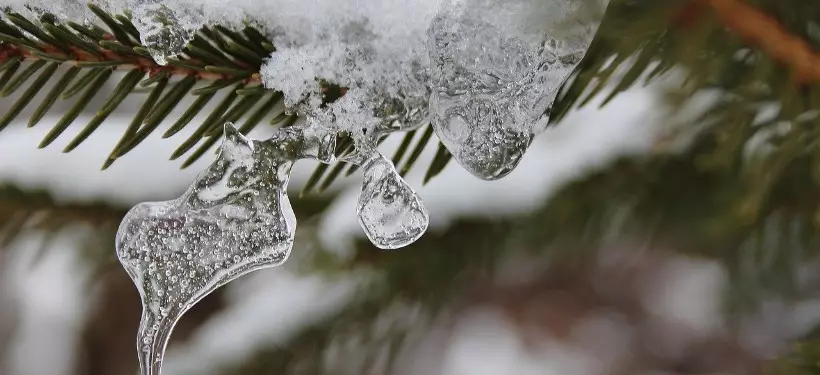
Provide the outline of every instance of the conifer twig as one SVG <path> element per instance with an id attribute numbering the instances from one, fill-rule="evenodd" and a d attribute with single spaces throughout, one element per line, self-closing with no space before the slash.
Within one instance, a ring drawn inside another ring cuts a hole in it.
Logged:
<path id="1" fill-rule="evenodd" d="M 777 61 L 789 67 L 793 74 L 795 84 L 820 83 L 820 54 L 812 50 L 811 46 L 800 37 L 791 33 L 777 20 L 742 0 L 693 0 L 677 17 L 676 22 L 679 26 L 688 27 L 695 22 L 707 7 L 711 9 L 715 16 L 725 27 L 745 40 L 751 45 L 757 47 Z"/>
<path id="2" fill-rule="evenodd" d="M 36 53 L 21 45 L 7 43 L 0 45 L 0 64 L 12 58 L 21 58 L 25 60 L 41 60 L 46 58 L 44 54 L 51 58 L 55 58 L 65 61 L 72 61 L 77 65 L 108 62 L 119 62 L 111 66 L 140 69 L 152 76 L 162 73 L 171 75 L 186 76 L 193 76 L 199 79 L 216 80 L 233 78 L 233 75 L 223 72 L 216 72 L 209 70 L 197 70 L 177 65 L 169 64 L 165 66 L 158 64 L 150 58 L 135 55 L 131 56 L 117 52 L 113 50 L 100 47 L 98 54 L 93 54 L 79 47 L 69 46 L 69 53 L 64 52 L 58 48 L 47 44 L 38 44 L 38 49 L 44 53 Z M 260 83 L 260 75 L 256 73 L 245 78 L 245 83 Z M 193 65 L 200 63 L 194 60 L 186 60 L 182 63 Z M 106 35 L 107 39 L 111 38 L 110 34 Z"/>

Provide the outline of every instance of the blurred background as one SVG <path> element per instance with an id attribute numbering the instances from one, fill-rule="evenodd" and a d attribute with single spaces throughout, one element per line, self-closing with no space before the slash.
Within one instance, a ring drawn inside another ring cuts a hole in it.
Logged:
<path id="1" fill-rule="evenodd" d="M 336 374 L 464 375 L 816 374 L 820 346 L 794 345 L 820 335 L 820 306 L 817 256 L 818 192 L 816 145 L 818 119 L 816 86 L 787 86 L 781 55 L 750 48 L 723 27 L 742 35 L 738 22 L 715 23 L 709 16 L 701 29 L 690 29 L 690 7 L 684 7 L 676 29 L 639 7 L 662 2 L 620 1 L 601 28 L 623 34 L 599 33 L 577 81 L 566 90 L 567 106 L 555 106 L 561 120 L 538 137 L 517 170 L 503 180 L 488 182 L 475 178 L 453 163 L 425 185 L 423 178 L 437 151 L 428 146 L 406 177 L 430 210 L 431 226 L 426 235 L 414 245 L 390 253 L 376 249 L 364 238 L 354 212 L 362 175 L 341 178 L 322 193 L 300 194 L 316 165 L 306 161 L 297 164 L 289 187 L 298 225 L 293 254 L 286 265 L 245 276 L 208 296 L 184 316 L 173 333 L 162 372 L 166 375 Z M 37 145 L 70 107 L 60 100 L 36 128 L 25 127 L 32 105 L 0 134 L 0 375 L 136 375 L 136 334 L 140 316 L 139 294 L 115 258 L 114 235 L 122 216 L 137 202 L 176 199 L 215 155 L 208 153 L 185 170 L 168 156 L 197 128 L 191 125 L 166 140 L 156 132 L 105 171 L 99 169 L 149 93 L 139 88 L 82 144 L 69 154 L 60 151 L 92 117 L 107 95 L 99 94 L 61 138 L 42 150 Z M 818 45 L 817 22 L 800 19 L 820 13 L 820 6 L 797 0 L 768 2 L 795 33 Z M 400 135 L 381 144 L 386 155 L 399 147 Z M 188 97 L 167 118 L 178 119 L 191 104 Z M 0 98 L 0 114 L 9 111 L 17 96 Z M 250 136 L 259 139 L 272 133 L 273 127 L 259 126 Z M 642 23 L 623 16 L 625 11 L 644 12 Z M 50 81 L 32 101 L 37 103 L 55 83 Z M 116 84 L 109 82 L 98 91 L 109 94 Z"/>
<path id="2" fill-rule="evenodd" d="M 561 223 L 540 219 L 543 207 L 567 185 L 609 167 L 619 158 L 643 158 L 654 153 L 671 117 L 662 96 L 666 82 L 628 91 L 603 108 L 593 105 L 571 112 L 560 124 L 539 136 L 517 171 L 496 183 L 478 180 L 454 164 L 426 185 L 422 185 L 422 167 L 407 176 L 431 211 L 431 230 L 420 242 L 397 252 L 382 252 L 366 243 L 354 213 L 362 177 L 358 174 L 342 180 L 325 193 L 299 198 L 299 191 L 315 165 L 308 162 L 296 166 L 291 195 L 299 223 L 293 258 L 283 267 L 257 272 L 234 282 L 210 296 L 184 316 L 171 339 L 164 374 L 278 374 L 285 370 L 324 366 L 339 374 L 668 374 L 754 373 L 762 362 L 820 317 L 820 304 L 788 306 L 772 300 L 737 331 L 725 324 L 723 303 L 728 274 L 720 262 L 693 256 L 624 227 L 589 235 L 605 239 L 599 256 L 580 240 L 547 242 L 520 239 L 545 230 L 562 232 Z M 134 374 L 136 370 L 135 336 L 140 314 L 139 294 L 117 262 L 113 246 L 114 232 L 124 212 L 137 202 L 173 199 L 181 194 L 199 170 L 211 162 L 208 155 L 187 170 L 166 159 L 178 142 L 153 136 L 106 171 L 100 171 L 101 160 L 120 135 L 141 98 L 138 93 L 78 149 L 63 155 L 60 142 L 41 150 L 36 146 L 55 117 L 33 130 L 14 122 L 0 137 L 0 178 L 4 184 L 0 210 L 7 232 L 0 259 L 0 343 L 3 375 Z M 428 148 L 418 164 L 428 164 L 435 150 Z M 386 151 L 396 147 L 395 138 L 382 145 Z M 261 129 L 251 136 L 262 137 L 271 129 Z"/>

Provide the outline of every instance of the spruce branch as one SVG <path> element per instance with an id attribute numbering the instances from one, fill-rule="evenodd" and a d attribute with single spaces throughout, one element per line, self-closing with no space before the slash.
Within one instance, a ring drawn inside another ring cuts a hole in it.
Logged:
<path id="1" fill-rule="evenodd" d="M 210 114 L 191 136 L 183 142 L 171 156 L 172 161 L 188 154 L 182 165 L 182 169 L 195 162 L 218 142 L 224 122 L 245 120 L 239 130 L 246 134 L 269 116 L 271 126 L 291 126 L 298 118 L 276 109 L 282 94 L 261 86 L 260 72 L 263 62 L 274 49 L 272 41 L 250 25 L 241 30 L 232 30 L 221 25 L 203 27 L 177 57 L 167 59 L 168 65 L 159 65 L 152 59 L 148 49 L 141 44 L 139 32 L 131 22 L 129 15 L 113 15 L 90 3 L 89 8 L 97 17 L 102 27 L 71 22 L 63 24 L 50 14 L 45 14 L 35 21 L 8 10 L 5 15 L 8 22 L 0 20 L 0 95 L 7 96 L 26 84 L 27 89 L 0 119 L 0 130 L 15 120 L 32 99 L 63 65 L 69 67 L 37 107 L 28 122 L 30 127 L 37 125 L 57 101 L 74 99 L 75 103 L 48 133 L 39 146 L 48 147 L 72 125 L 106 82 L 118 76 L 113 72 L 126 72 L 90 121 L 64 148 L 64 152 L 72 151 L 92 135 L 126 98 L 138 88 L 152 88 L 137 114 L 102 165 L 104 170 L 135 148 L 158 128 L 187 95 L 197 96 L 191 105 L 163 134 L 163 138 L 170 138 L 187 127 L 197 115 L 209 108 Z M 323 81 L 323 90 L 326 101 L 331 102 L 344 95 L 347 89 Z M 317 174 L 323 190 L 342 175 L 337 172 L 326 176 Z M 443 170 L 447 160 L 441 161 L 427 169 L 428 180 Z M 232 90 L 216 107 L 207 107 L 213 96 Z M 332 170 L 348 169 L 349 174 L 357 169 L 340 161 Z M 415 146 L 418 153 L 422 152 L 429 139 Z M 417 157 L 408 162 L 402 170 L 406 172 Z M 438 159 L 450 159 L 447 152 Z M 39 74 L 33 82 L 28 79 Z"/>
<path id="2" fill-rule="evenodd" d="M 112 15 L 93 5 L 88 5 L 103 27 L 59 22 L 56 17 L 46 14 L 37 21 L 8 11 L 0 27 L 0 95 L 23 92 L 0 120 L 0 128 L 5 127 L 19 115 L 43 85 L 55 75 L 60 76 L 58 82 L 39 104 L 28 123 L 34 127 L 58 100 L 73 100 L 74 104 L 43 140 L 42 147 L 51 144 L 72 124 L 96 94 L 96 89 L 117 76 L 120 81 L 91 120 L 65 148 L 67 152 L 81 145 L 130 94 L 142 87 L 152 89 L 141 108 L 103 164 L 104 169 L 135 148 L 156 131 L 174 109 L 189 95 L 197 96 L 182 116 L 163 132 L 163 138 L 172 137 L 187 127 L 197 115 L 207 110 L 210 114 L 197 130 L 176 149 L 172 160 L 187 155 L 181 166 L 187 167 L 218 142 L 220 123 L 233 118 L 247 121 L 246 132 L 268 117 L 272 126 L 288 126 L 298 119 L 274 108 L 281 94 L 260 86 L 260 66 L 274 48 L 270 40 L 251 26 L 236 31 L 223 26 L 204 26 L 176 58 L 170 58 L 166 66 L 157 65 L 140 41 L 139 33 L 127 15 Z M 780 95 L 781 74 L 804 82 L 814 74 L 809 45 L 814 42 L 795 32 L 817 12 L 810 11 L 794 25 L 783 25 L 774 0 L 754 6 L 737 0 L 677 0 L 662 2 L 612 0 L 587 55 L 552 107 L 550 123 L 558 123 L 573 108 L 587 105 L 594 96 L 605 95 L 604 105 L 635 84 L 651 82 L 678 65 L 688 70 L 687 93 L 719 86 L 729 91 L 744 90 L 764 82 L 778 91 L 768 97 L 776 101 L 802 95 Z M 434 142 L 430 127 L 404 136 L 394 155 L 395 162 L 405 162 L 397 169 L 406 174 L 430 145 L 438 145 L 435 157 L 425 173 L 425 183 L 442 171 L 452 157 L 439 142 Z M 356 171 L 356 166 L 318 167 L 304 191 L 321 190 L 331 185 L 336 179 Z M 345 94 L 345 88 L 323 83 L 326 102 L 331 102 Z M 761 66 L 750 59 L 761 57 L 776 63 L 774 69 L 766 71 L 752 70 L 751 66 Z M 232 90 L 219 105 L 209 105 L 214 96 Z M 733 99 L 732 103 L 739 107 L 762 98 Z M 754 48 L 742 62 L 731 58 L 748 50 Z M 727 122 L 728 114 L 710 118 L 714 123 Z M 55 71 L 56 66 L 69 66 L 66 72 Z M 743 133 L 740 144 L 752 135 Z M 805 106 L 792 114 L 806 113 Z M 726 125 L 726 129 L 740 129 L 736 126 Z"/>
<path id="3" fill-rule="evenodd" d="M 244 87 L 260 84 L 258 72 L 264 55 L 256 55 L 250 58 L 245 49 L 239 54 L 216 50 L 213 40 L 207 40 L 198 35 L 186 48 L 178 59 L 172 59 L 167 66 L 158 65 L 139 42 L 139 35 L 127 16 L 111 16 L 96 6 L 89 4 L 91 10 L 109 30 L 69 22 L 66 26 L 58 23 L 55 17 L 48 14 L 42 16 L 37 24 L 16 13 L 6 12 L 10 24 L 0 20 L 0 69 L 5 73 L 0 80 L 3 97 L 9 95 L 40 71 L 39 76 L 0 121 L 0 129 L 12 122 L 54 73 L 59 64 L 70 66 L 32 115 L 28 126 L 34 126 L 41 120 L 58 99 L 67 100 L 77 97 L 75 103 L 46 136 L 39 147 L 47 147 L 61 135 L 76 119 L 103 85 L 112 78 L 114 71 L 127 71 L 106 101 L 87 125 L 63 150 L 69 152 L 78 146 L 94 132 L 108 116 L 112 114 L 123 100 L 138 87 L 154 86 L 156 95 L 146 100 L 140 118 L 129 127 L 105 163 L 104 168 L 109 167 L 115 160 L 134 148 L 161 123 L 194 85 L 203 81 L 219 81 L 241 82 Z M 221 45 L 231 50 L 238 43 L 251 43 L 248 39 L 231 32 L 232 43 L 220 39 Z M 181 130 L 198 111 L 189 110 L 187 122 L 177 122 L 175 132 Z M 233 68 L 210 65 L 228 61 Z M 215 49 L 215 53 L 202 53 L 207 48 Z M 169 86 L 167 93 L 160 98 L 165 86 Z M 201 101 L 194 104 L 201 110 L 203 106 Z M 49 61 L 48 68 L 40 70 Z"/>
<path id="4" fill-rule="evenodd" d="M 820 160 L 818 118 L 807 115 L 818 106 L 816 82 L 803 80 L 798 88 L 790 78 L 803 76 L 791 58 L 806 56 L 804 52 L 781 54 L 774 43 L 755 38 L 749 23 L 729 21 L 726 16 L 750 15 L 742 12 L 710 13 L 692 12 L 691 1 L 614 1 L 589 54 L 554 106 L 553 122 L 557 122 L 572 107 L 589 103 L 593 95 L 608 94 L 606 102 L 630 87 L 650 81 L 677 66 L 687 68 L 688 82 L 670 101 L 691 97 L 694 92 L 717 87 L 724 94 L 705 115 L 690 125 L 708 124 L 684 155 L 625 159 L 561 190 L 545 208 L 500 230 L 496 224 L 464 224 L 436 238 L 434 233 L 422 239 L 419 252 L 385 254 L 369 250 L 358 252 L 354 264 L 378 265 L 386 274 L 382 290 L 367 294 L 358 311 L 355 306 L 295 340 L 314 366 L 329 338 L 350 327 L 350 321 L 372 322 L 379 311 L 399 296 L 434 306 L 455 288 L 452 281 L 464 273 L 465 267 L 477 274 L 505 251 L 510 228 L 517 228 L 515 239 L 534 251 L 554 251 L 542 245 L 562 241 L 573 244 L 563 256 L 572 257 L 607 240 L 606 233 L 624 233 L 630 225 L 655 234 L 693 254 L 717 258 L 729 265 L 737 299 L 744 300 L 775 291 L 778 295 L 795 286 L 794 268 L 809 257 L 816 256 L 820 178 L 816 177 Z M 236 75 L 206 78 L 196 75 L 216 73 L 186 54 L 171 62 L 171 66 L 189 70 L 182 74 L 162 70 L 137 83 L 153 89 L 108 161 L 130 152 L 157 129 L 168 108 L 180 95 L 198 95 L 194 103 L 164 135 L 171 138 L 207 107 L 212 114 L 174 154 L 178 158 L 187 155 L 186 166 L 218 141 L 219 122 L 249 113 L 241 125 L 247 132 L 269 117 L 277 126 L 289 126 L 296 117 L 269 111 L 281 98 L 281 93 L 259 92 L 246 69 L 219 62 L 217 71 Z M 2 86 L 22 90 L 29 78 L 65 61 L 69 53 L 54 43 L 48 53 L 21 35 L 11 34 L 32 56 L 15 55 L 2 62 Z M 70 76 L 54 96 L 81 97 L 103 73 L 121 67 L 93 65 L 73 65 Z M 102 22 L 114 25 L 102 47 L 126 55 L 131 52 L 145 59 L 147 55 L 121 17 L 107 16 Z M 393 158 L 405 172 L 432 137 L 429 127 L 405 135 Z M 756 11 L 779 23 L 785 45 L 800 49 L 797 36 L 811 45 L 811 40 L 794 32 L 815 17 L 810 11 L 797 21 L 761 7 Z M 305 190 L 322 189 L 355 167 L 320 165 Z M 763 131 L 774 133 L 767 138 L 773 151 L 750 158 L 745 151 L 749 140 Z M 236 55 L 253 51 L 263 57 L 273 46 L 260 35 L 247 32 L 248 50 L 233 49 Z M 817 373 L 817 347 L 811 353 L 798 351 L 801 373 Z M 781 109 L 772 117 L 755 123 L 763 104 L 779 104 Z M 441 144 L 429 170 L 440 170 L 450 157 Z M 281 358 L 285 367 L 293 358 L 293 352 L 275 351 L 259 358 Z M 232 34 L 214 27 L 198 36 L 210 44 L 215 32 L 227 38 Z M 70 26 L 78 35 L 100 39 L 100 30 L 85 27 L 80 31 Z M 222 102 L 209 106 L 215 92 L 231 90 Z M 202 87 L 182 85 L 187 77 L 208 82 Z M 756 3 L 806 4 L 804 0 L 769 0 Z M 338 153 L 350 152 L 350 143 L 340 140 Z M 14 217 L 5 223 L 9 229 L 26 220 Z M 619 224 L 622 211 L 629 213 L 630 223 Z M 207 55 L 199 40 L 194 54 Z M 47 61 L 34 69 L 29 65 L 41 59 Z M 133 81 L 119 82 L 127 92 Z M 123 70 L 139 69 L 134 64 L 124 64 Z M 104 107 L 116 107 L 116 95 Z"/>

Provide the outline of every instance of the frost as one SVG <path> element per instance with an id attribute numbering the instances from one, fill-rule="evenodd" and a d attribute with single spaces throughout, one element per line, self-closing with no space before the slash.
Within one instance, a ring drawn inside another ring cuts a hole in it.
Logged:
<path id="1" fill-rule="evenodd" d="M 330 163 L 335 147 L 335 136 L 305 128 L 291 128 L 280 131 L 269 141 L 256 141 L 245 138 L 229 123 L 225 129 L 226 138 L 218 159 L 201 174 L 183 196 L 173 201 L 137 204 L 124 218 L 117 233 L 116 244 L 118 258 L 138 289 L 143 303 L 143 313 L 138 335 L 138 351 L 143 375 L 159 375 L 164 351 L 174 325 L 184 313 L 212 291 L 249 272 L 282 264 L 288 257 L 292 247 L 296 224 L 296 219 L 286 193 L 291 168 L 297 159 L 311 158 Z"/>

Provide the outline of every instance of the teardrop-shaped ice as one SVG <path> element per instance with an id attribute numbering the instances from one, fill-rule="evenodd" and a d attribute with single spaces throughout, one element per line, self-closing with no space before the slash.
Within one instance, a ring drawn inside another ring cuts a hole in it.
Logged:
<path id="1" fill-rule="evenodd" d="M 245 138 L 230 124 L 226 124 L 224 142 L 217 160 L 203 172 L 180 198 L 171 201 L 139 204 L 127 213 L 121 224 L 116 237 L 116 249 L 118 258 L 138 289 L 143 303 L 143 313 L 138 335 L 138 350 L 142 375 L 158 375 L 167 342 L 175 324 L 184 313 L 212 291 L 249 272 L 282 264 L 290 254 L 296 226 L 296 219 L 286 193 L 291 167 L 297 159 L 314 156 L 327 157 L 326 149 L 335 149 L 335 139 L 325 137 L 313 138 L 298 129 L 279 132 L 273 141 L 256 141 Z"/>
<path id="2" fill-rule="evenodd" d="M 582 12 L 597 13 L 589 9 L 580 9 L 581 5 L 591 6 L 592 2 L 571 0 L 445 0 L 428 31 L 428 36 L 433 92 L 429 100 L 433 126 L 439 138 L 462 166 L 479 178 L 491 180 L 504 177 L 518 165 L 534 136 L 546 126 L 550 107 L 560 88 L 584 55 L 599 23 L 599 19 L 581 20 L 576 23 L 566 23 L 567 18 L 581 17 Z"/>
<path id="3" fill-rule="evenodd" d="M 357 213 L 359 221 L 367 236 L 374 245 L 382 249 L 397 249 L 408 245 L 414 242 L 423 235 L 429 224 L 429 215 L 419 196 L 404 180 L 397 172 L 391 162 L 379 153 L 375 153 L 372 158 L 363 165 L 364 173 L 364 182 L 357 208 Z"/>
<path id="4" fill-rule="evenodd" d="M 500 108 L 494 101 L 478 99 L 455 100 L 451 97 L 440 96 L 434 93 L 431 102 L 437 109 L 433 119 L 436 132 L 440 140 L 454 156 L 461 166 L 477 177 L 488 180 L 494 180 L 506 176 L 518 165 L 534 137 L 533 133 L 526 131 L 520 131 L 505 124 L 506 109 Z"/>

